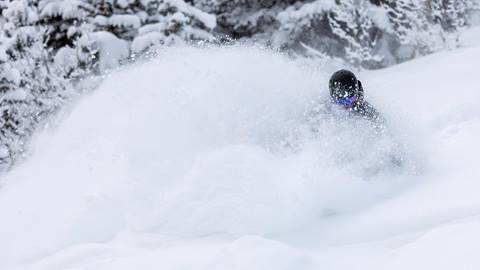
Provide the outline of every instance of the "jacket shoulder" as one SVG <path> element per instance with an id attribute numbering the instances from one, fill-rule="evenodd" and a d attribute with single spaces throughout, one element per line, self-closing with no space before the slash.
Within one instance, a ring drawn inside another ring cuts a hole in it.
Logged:
<path id="1" fill-rule="evenodd" d="M 354 108 L 354 111 L 361 116 L 365 118 L 373 121 L 379 123 L 385 123 L 385 120 L 381 114 L 369 103 L 365 101 L 364 101 Z"/>

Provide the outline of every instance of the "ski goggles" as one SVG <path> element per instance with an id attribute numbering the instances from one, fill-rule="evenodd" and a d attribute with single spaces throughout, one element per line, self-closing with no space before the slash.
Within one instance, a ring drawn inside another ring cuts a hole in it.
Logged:
<path id="1" fill-rule="evenodd" d="M 352 107 L 358 100 L 358 99 L 357 95 L 353 95 L 352 97 L 347 97 L 337 98 L 335 101 L 336 104 L 339 105 L 346 107 Z"/>

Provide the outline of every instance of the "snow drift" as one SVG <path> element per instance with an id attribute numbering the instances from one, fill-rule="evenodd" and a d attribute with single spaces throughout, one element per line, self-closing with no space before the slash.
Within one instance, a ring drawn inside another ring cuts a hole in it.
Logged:
<path id="1" fill-rule="evenodd" d="M 313 66 L 256 48 L 229 47 L 225 48 L 173 48 L 162 51 L 154 61 L 131 67 L 110 76 L 96 92 L 82 99 L 56 130 L 48 131 L 37 139 L 32 156 L 3 179 L 0 195 L 0 266 L 54 269 L 129 269 L 133 267 L 172 269 L 184 268 L 227 269 L 316 269 L 323 267 L 334 269 L 363 265 L 372 269 L 399 262 L 403 270 L 416 253 L 403 246 L 404 240 L 386 240 L 392 237 L 430 229 L 453 220 L 469 217 L 480 212 L 480 200 L 475 192 L 478 159 L 472 152 L 480 131 L 478 108 L 479 97 L 473 59 L 478 59 L 480 51 L 477 47 L 442 53 L 381 71 L 360 74 L 368 97 L 389 120 L 388 135 L 379 135 L 363 122 L 317 112 L 326 94 L 327 79 L 332 70 Z M 402 156 L 403 164 L 397 168 L 387 162 L 390 155 Z M 397 257 L 387 260 L 391 247 L 400 247 Z M 386 244 L 351 246 L 380 239 Z M 424 246 L 417 246 L 420 252 L 426 252 Z M 425 239 L 427 248 L 431 240 Z"/>

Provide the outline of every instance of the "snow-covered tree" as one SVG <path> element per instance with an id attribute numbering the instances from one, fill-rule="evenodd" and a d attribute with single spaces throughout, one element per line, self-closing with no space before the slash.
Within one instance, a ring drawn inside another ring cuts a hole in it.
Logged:
<path id="1" fill-rule="evenodd" d="M 54 56 L 56 63 L 62 66 L 66 77 L 76 79 L 84 77 L 91 73 L 98 74 L 116 67 L 128 58 L 131 53 L 136 54 L 146 51 L 153 45 L 168 45 L 182 43 L 195 40 L 213 40 L 213 36 L 210 32 L 215 26 L 216 22 L 215 17 L 200 10 L 181 0 L 65 0 L 39 0 L 40 19 L 39 23 L 47 29 L 45 40 L 46 45 Z"/>
<path id="2" fill-rule="evenodd" d="M 387 17 L 392 27 L 392 31 L 395 32 L 402 44 L 414 44 L 418 43 L 418 38 L 428 27 L 428 23 L 424 6 L 420 1 L 406 0 L 384 0 L 380 2 L 381 7 L 383 7 L 387 13 Z"/>
<path id="3" fill-rule="evenodd" d="M 429 4 L 431 20 L 435 23 L 439 25 L 446 33 L 443 37 L 444 42 L 448 41 L 449 36 L 455 40 L 455 44 L 458 46 L 460 41 L 459 38 L 459 31 L 466 27 L 470 22 L 469 11 L 478 8 L 478 3 L 473 0 L 431 0 L 427 3 Z"/>
<path id="4" fill-rule="evenodd" d="M 88 38 L 81 38 L 82 44 L 88 44 L 91 40 L 90 48 L 97 53 L 94 58 L 100 62 L 98 66 L 101 71 L 114 65 L 112 61 L 104 58 L 115 58 L 119 63 L 131 54 L 135 55 L 146 51 L 153 45 L 169 45 L 198 40 L 213 40 L 212 30 L 216 24 L 215 16 L 206 13 L 181 0 L 85 0 L 94 11 L 87 23 L 92 29 Z M 125 44 L 129 44 L 130 48 L 125 51 Z"/>
<path id="5" fill-rule="evenodd" d="M 66 78 L 78 79 L 84 77 L 92 71 L 93 71 L 96 64 L 96 57 L 99 53 L 94 49 L 93 42 L 78 42 L 81 40 L 85 40 L 88 35 L 94 30 L 90 23 L 90 19 L 95 12 L 94 8 L 87 2 L 83 0 L 40 0 L 38 4 L 39 14 L 39 19 L 38 23 L 46 30 L 43 38 L 45 46 L 47 47 L 54 59 L 56 64 L 63 68 L 63 73 Z"/>
<path id="6" fill-rule="evenodd" d="M 183 43 L 187 41 L 213 41 L 214 38 L 210 31 L 216 26 L 216 20 L 215 16 L 209 14 L 181 0 L 166 0 L 160 1 L 144 0 L 142 8 L 146 13 L 142 26 L 138 30 L 138 34 L 133 41 L 131 46 L 133 53 L 139 53 L 148 50 L 151 46 L 160 45 L 169 45 Z"/>
<path id="7" fill-rule="evenodd" d="M 386 12 L 390 28 L 386 28 L 386 34 L 394 38 L 394 45 L 389 48 L 395 56 L 397 63 L 405 60 L 411 59 L 419 55 L 423 55 L 431 52 L 437 50 L 441 42 L 442 30 L 432 24 L 429 20 L 427 4 L 425 1 L 405 0 L 380 0 L 376 3 Z"/>
<path id="8" fill-rule="evenodd" d="M 217 18 L 217 31 L 236 39 L 241 38 L 256 38 L 255 35 L 266 36 L 273 34 L 271 32 L 275 30 L 277 24 L 276 17 L 280 12 L 293 5 L 297 5 L 301 1 L 293 0 L 271 0 L 267 1 L 245 0 L 192 0 L 193 4 L 197 7 L 211 14 L 215 14 Z"/>
<path id="9" fill-rule="evenodd" d="M 430 5 L 433 21 L 441 25 L 444 30 L 448 32 L 455 32 L 467 25 L 467 9 L 469 5 L 473 1 L 467 0 L 431 0 Z"/>
<path id="10" fill-rule="evenodd" d="M 280 23 L 279 31 L 273 34 L 273 42 L 276 47 L 283 47 L 300 48 L 305 44 L 325 54 L 344 58 L 348 60 L 353 64 L 358 65 L 368 63 L 373 63 L 381 61 L 382 57 L 374 53 L 375 48 L 379 37 L 380 29 L 376 22 L 371 18 L 370 13 L 371 4 L 367 2 L 351 0 L 341 1 L 322 1 L 319 0 L 301 5 L 294 5 L 279 13 L 276 19 Z"/>
<path id="11" fill-rule="evenodd" d="M 76 0 L 40 0 L 38 5 L 39 7 L 39 23 L 45 27 L 47 32 L 45 34 L 45 45 L 55 53 L 59 49 L 66 46 L 73 47 L 76 39 L 82 35 L 82 27 L 90 13 L 93 12 L 93 8 L 85 2 Z"/>
<path id="12" fill-rule="evenodd" d="M 337 6 L 328 12 L 328 21 L 331 32 L 344 42 L 345 40 L 345 56 L 352 64 L 357 65 L 368 62 L 373 63 L 381 61 L 382 57 L 378 55 L 375 55 L 373 50 L 378 38 L 378 28 L 369 16 L 369 4 L 365 2 L 356 3 L 356 0 L 346 0 L 338 3 Z"/>
<path id="13" fill-rule="evenodd" d="M 89 0 L 90 4 L 95 8 L 95 14 L 93 14 L 93 20 L 95 27 L 95 31 L 104 31 L 109 32 L 121 39 L 131 41 L 136 35 L 138 30 L 141 26 L 146 17 L 146 13 L 141 8 L 142 4 L 141 1 L 123 0 L 125 1 L 109 0 Z"/>
<path id="14" fill-rule="evenodd" d="M 25 142 L 38 125 L 42 123 L 43 119 L 58 109 L 68 92 L 66 81 L 60 76 L 61 72 L 51 64 L 49 52 L 45 47 L 43 42 L 46 29 L 37 25 L 39 19 L 36 1 L 17 0 L 6 3 L 2 13 L 5 20 L 0 37 L 0 161 L 0 170 L 8 168 L 17 158 L 21 156 L 25 148 Z"/>

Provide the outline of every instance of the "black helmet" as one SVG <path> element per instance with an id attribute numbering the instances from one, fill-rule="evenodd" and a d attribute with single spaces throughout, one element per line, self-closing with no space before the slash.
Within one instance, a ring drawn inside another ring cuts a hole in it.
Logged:
<path id="1" fill-rule="evenodd" d="M 329 83 L 329 88 L 331 97 L 335 100 L 342 98 L 350 98 L 361 95 L 360 91 L 360 86 L 359 82 L 354 74 L 350 71 L 342 69 L 334 73 L 331 77 Z"/>

